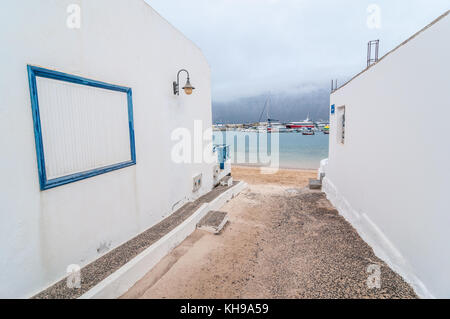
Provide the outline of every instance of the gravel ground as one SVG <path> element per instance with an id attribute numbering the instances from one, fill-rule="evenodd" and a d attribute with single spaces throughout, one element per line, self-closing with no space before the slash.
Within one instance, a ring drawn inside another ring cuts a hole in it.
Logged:
<path id="1" fill-rule="evenodd" d="M 67 279 L 65 278 L 31 298 L 34 299 L 73 299 L 79 297 L 128 262 L 180 224 L 190 216 L 203 204 L 211 201 L 229 188 L 225 186 L 218 186 L 210 192 L 199 198 L 193 202 L 189 202 L 172 214 L 157 224 L 92 262 L 81 269 L 81 287 L 77 289 L 68 288 L 67 283 Z"/>
<path id="2" fill-rule="evenodd" d="M 349 223 L 342 218 L 326 199 L 325 195 L 319 191 L 310 191 L 306 187 L 309 178 L 314 178 L 316 172 L 284 170 L 274 175 L 260 175 L 256 168 L 233 168 L 234 179 L 249 181 L 249 188 L 220 209 L 229 213 L 230 222 L 220 235 L 214 235 L 198 230 L 170 254 L 122 297 L 125 298 L 417 298 L 411 287 L 374 254 L 372 250 L 359 236 Z M 368 274 L 367 270 L 370 265 L 379 265 L 381 272 L 381 288 L 367 288 Z"/>

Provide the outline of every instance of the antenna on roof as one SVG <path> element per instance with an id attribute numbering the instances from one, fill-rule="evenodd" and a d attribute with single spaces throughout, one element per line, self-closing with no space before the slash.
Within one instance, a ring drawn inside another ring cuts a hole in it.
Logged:
<path id="1" fill-rule="evenodd" d="M 338 87 L 337 86 L 337 78 L 334 82 L 334 80 L 331 80 L 331 93 L 335 91 L 335 89 L 336 91 Z"/>
<path id="2" fill-rule="evenodd" d="M 368 67 L 374 63 L 378 62 L 379 50 L 379 40 L 373 40 L 368 42 L 367 61 L 367 67 Z M 374 57 L 372 57 L 372 53 L 374 53 Z"/>

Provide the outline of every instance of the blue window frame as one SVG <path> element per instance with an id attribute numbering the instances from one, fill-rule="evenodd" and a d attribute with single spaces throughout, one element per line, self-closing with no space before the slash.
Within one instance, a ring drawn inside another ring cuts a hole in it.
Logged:
<path id="1" fill-rule="evenodd" d="M 131 88 L 114 85 L 85 78 L 35 66 L 27 65 L 30 92 L 32 113 L 34 125 L 35 142 L 40 186 L 40 190 L 45 190 L 102 174 L 126 167 L 131 166 L 136 164 L 135 139 L 134 134 L 133 111 L 132 98 L 132 90 Z M 128 116 L 130 144 L 131 160 L 124 162 L 73 174 L 52 179 L 47 179 L 41 124 L 39 109 L 39 102 L 36 81 L 36 77 L 41 77 L 83 85 L 110 90 L 122 92 L 127 94 Z"/>

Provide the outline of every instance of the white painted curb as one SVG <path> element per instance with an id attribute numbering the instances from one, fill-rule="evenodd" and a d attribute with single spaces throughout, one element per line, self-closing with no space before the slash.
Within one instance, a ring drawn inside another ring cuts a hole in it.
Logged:
<path id="1" fill-rule="evenodd" d="M 190 235 L 195 231 L 197 223 L 211 210 L 218 210 L 227 202 L 238 194 L 248 186 L 245 182 L 240 182 L 220 195 L 210 203 L 204 203 L 201 207 L 182 223 L 174 229 L 123 266 L 78 298 L 81 299 L 111 299 L 120 297 L 138 281 L 149 271 L 164 257 Z"/>

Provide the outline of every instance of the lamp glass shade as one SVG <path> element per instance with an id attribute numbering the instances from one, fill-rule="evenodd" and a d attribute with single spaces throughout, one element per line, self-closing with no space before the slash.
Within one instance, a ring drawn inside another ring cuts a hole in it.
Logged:
<path id="1" fill-rule="evenodd" d="M 188 77 L 186 84 L 183 88 L 186 94 L 188 95 L 192 94 L 193 90 L 195 89 L 190 83 L 190 81 Z"/>

